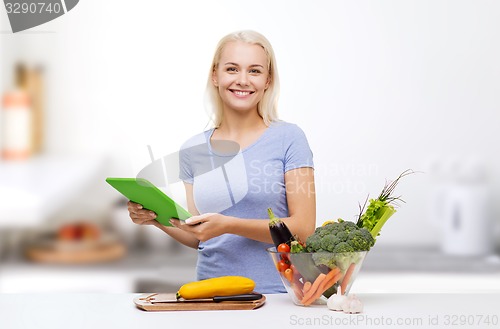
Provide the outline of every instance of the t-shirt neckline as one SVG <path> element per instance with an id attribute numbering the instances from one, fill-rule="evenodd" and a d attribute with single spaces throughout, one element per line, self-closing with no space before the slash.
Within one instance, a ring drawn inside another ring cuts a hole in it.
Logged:
<path id="1" fill-rule="evenodd" d="M 256 145 L 262 140 L 263 140 L 268 133 L 269 130 L 273 127 L 274 123 L 273 121 L 256 140 L 252 143 L 242 150 L 241 148 L 238 153 L 244 153 L 255 146 Z M 208 135 L 208 147 L 210 152 L 215 155 L 220 156 L 233 156 L 235 155 L 222 154 L 217 152 L 213 150 L 211 140 L 212 137 L 214 132 L 215 132 L 215 128 L 211 128 Z"/>

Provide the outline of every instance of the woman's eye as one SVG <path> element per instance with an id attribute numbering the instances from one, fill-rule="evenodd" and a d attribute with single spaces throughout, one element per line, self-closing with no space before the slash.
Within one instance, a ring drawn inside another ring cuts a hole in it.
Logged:
<path id="1" fill-rule="evenodd" d="M 250 70 L 250 73 L 255 74 L 260 74 L 261 72 L 261 71 L 257 69 L 254 69 Z"/>
<path id="2" fill-rule="evenodd" d="M 238 70 L 234 67 L 229 67 L 225 70 L 228 72 L 235 72 Z"/>

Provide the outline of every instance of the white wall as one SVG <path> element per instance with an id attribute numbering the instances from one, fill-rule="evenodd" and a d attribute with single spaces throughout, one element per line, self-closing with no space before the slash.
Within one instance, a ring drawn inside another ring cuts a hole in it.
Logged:
<path id="1" fill-rule="evenodd" d="M 282 83 L 280 114 L 283 119 L 299 124 L 306 132 L 315 157 L 318 200 L 318 222 L 339 217 L 353 219 L 367 195 L 377 196 L 387 179 L 391 179 L 407 168 L 426 172 L 431 161 L 484 159 L 490 173 L 493 187 L 497 193 L 500 185 L 499 157 L 497 153 L 500 95 L 500 1 L 409 1 L 405 0 L 359 1 L 267 1 L 144 1 L 138 2 L 85 0 L 63 17 L 33 30 L 47 33 L 2 34 L 2 51 L 33 61 L 43 61 L 47 67 L 48 91 L 48 150 L 53 153 L 87 153 L 112 154 L 121 160 L 120 169 L 132 175 L 148 161 L 146 145 L 152 145 L 155 155 L 160 156 L 176 150 L 182 141 L 205 128 L 207 121 L 202 100 L 208 67 L 216 42 L 226 33 L 240 29 L 254 29 L 266 35 L 274 45 Z M 379 243 L 400 243 L 425 244 L 438 242 L 439 233 L 429 219 L 431 187 L 428 175 L 420 174 L 405 178 L 398 191 L 406 201 L 385 229 Z"/>

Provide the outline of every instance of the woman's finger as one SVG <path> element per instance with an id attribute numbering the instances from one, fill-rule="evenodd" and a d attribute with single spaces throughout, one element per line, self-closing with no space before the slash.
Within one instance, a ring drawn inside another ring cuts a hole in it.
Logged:
<path id="1" fill-rule="evenodd" d="M 196 215 L 198 216 L 193 216 L 185 220 L 185 224 L 191 225 L 191 226 L 199 224 L 205 222 L 207 218 L 215 214 L 213 213 L 204 213 L 206 214 Z"/>
<path id="2" fill-rule="evenodd" d="M 143 206 L 141 204 L 135 203 L 131 201 L 128 201 L 127 205 L 129 212 L 132 211 L 137 211 L 143 209 Z"/>
<path id="3" fill-rule="evenodd" d="M 131 211 L 129 212 L 129 216 L 135 224 L 143 224 L 147 222 L 153 222 L 157 218 L 157 214 L 155 212 L 148 210 L 143 209 L 135 212 Z"/>

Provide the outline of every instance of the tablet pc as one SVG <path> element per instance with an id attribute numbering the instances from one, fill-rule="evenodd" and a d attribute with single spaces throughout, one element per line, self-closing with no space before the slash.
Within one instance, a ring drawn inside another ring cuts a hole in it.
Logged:
<path id="1" fill-rule="evenodd" d="M 172 226 L 169 219 L 174 218 L 184 220 L 192 216 L 191 214 L 164 193 L 149 181 L 142 178 L 117 178 L 109 177 L 105 180 L 108 183 L 127 198 L 131 201 L 143 205 L 144 209 L 153 210 L 157 215 L 156 221 L 166 226 Z"/>

